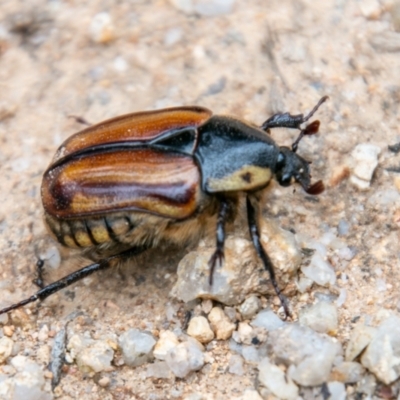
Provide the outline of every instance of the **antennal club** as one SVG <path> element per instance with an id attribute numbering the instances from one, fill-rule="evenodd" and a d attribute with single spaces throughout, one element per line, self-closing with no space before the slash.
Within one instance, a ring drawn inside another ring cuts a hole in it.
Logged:
<path id="1" fill-rule="evenodd" d="M 317 133 L 319 129 L 320 123 L 319 119 L 311 123 L 301 130 L 299 135 L 298 137 L 292 145 L 292 151 L 295 152 L 297 151 L 299 142 L 300 142 L 303 137 L 309 135 L 313 135 Z"/>

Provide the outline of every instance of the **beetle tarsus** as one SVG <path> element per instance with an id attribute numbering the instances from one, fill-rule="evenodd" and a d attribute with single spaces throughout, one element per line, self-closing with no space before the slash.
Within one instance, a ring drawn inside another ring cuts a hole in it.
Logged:
<path id="1" fill-rule="evenodd" d="M 210 259 L 208 264 L 209 266 L 209 283 L 211 287 L 213 283 L 213 275 L 218 262 L 220 268 L 221 267 L 222 267 L 224 260 L 224 251 L 220 249 L 217 248 Z"/>
<path id="2" fill-rule="evenodd" d="M 226 220 L 228 216 L 229 204 L 225 198 L 221 198 L 220 203 L 220 207 L 217 220 L 217 227 L 216 231 L 217 235 L 216 240 L 216 249 L 209 261 L 209 265 L 210 269 L 209 274 L 209 284 L 212 285 L 213 281 L 213 276 L 217 262 L 221 268 L 224 260 L 224 253 L 225 231 L 225 226 Z"/>
<path id="3" fill-rule="evenodd" d="M 37 262 L 36 263 L 36 267 L 37 277 L 31 281 L 33 282 L 33 283 L 41 289 L 43 289 L 45 286 L 43 278 L 43 273 L 44 261 L 42 258 L 38 258 Z"/>
<path id="4" fill-rule="evenodd" d="M 35 294 L 28 298 L 10 306 L 0 310 L 0 315 L 21 307 L 27 304 L 34 302 L 38 300 L 42 301 L 51 295 L 72 284 L 98 271 L 107 269 L 117 263 L 125 260 L 146 250 L 146 247 L 136 247 L 110 257 L 102 259 L 100 262 L 91 264 L 62 278 L 61 279 L 46 286 L 41 289 Z"/>
<path id="5" fill-rule="evenodd" d="M 293 115 L 287 112 L 285 113 L 277 113 L 272 116 L 263 123 L 261 127 L 262 130 L 266 131 L 272 128 L 278 128 L 301 129 L 300 125 L 308 121 L 315 113 L 318 109 L 329 97 L 327 96 L 323 96 L 312 110 L 305 116 L 303 114 Z"/>
<path id="6" fill-rule="evenodd" d="M 261 244 L 259 230 L 257 224 L 257 212 L 250 199 L 247 195 L 246 200 L 249 229 L 253 243 L 258 255 L 261 259 L 263 263 L 265 269 L 269 272 L 271 283 L 276 293 L 279 298 L 285 314 L 286 318 L 291 316 L 288 305 L 287 299 L 282 293 L 277 283 L 274 268 L 271 260 Z"/>

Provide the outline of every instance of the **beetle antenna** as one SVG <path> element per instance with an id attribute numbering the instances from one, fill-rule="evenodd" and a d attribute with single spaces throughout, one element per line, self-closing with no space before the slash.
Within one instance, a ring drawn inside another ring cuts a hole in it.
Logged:
<path id="1" fill-rule="evenodd" d="M 303 118 L 303 122 L 301 123 L 307 122 L 315 113 L 323 103 L 329 99 L 329 96 L 325 95 L 327 96 L 323 96 L 312 110 Z"/>
<path id="2" fill-rule="evenodd" d="M 298 137 L 292 145 L 292 151 L 295 152 L 297 151 L 299 142 L 300 142 L 303 137 L 309 135 L 313 135 L 317 133 L 319 129 L 320 123 L 319 119 L 309 124 L 303 129 L 300 132 L 300 133 Z"/>

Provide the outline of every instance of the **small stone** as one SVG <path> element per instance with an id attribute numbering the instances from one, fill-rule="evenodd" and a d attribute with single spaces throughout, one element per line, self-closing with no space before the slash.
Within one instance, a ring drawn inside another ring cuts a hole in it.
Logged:
<path id="1" fill-rule="evenodd" d="M 161 330 L 159 339 L 155 345 L 153 353 L 154 357 L 160 360 L 165 360 L 167 354 L 169 350 L 170 350 L 174 347 L 179 343 L 177 336 L 173 332 L 169 331 L 162 331 Z"/>
<path id="2" fill-rule="evenodd" d="M 4 363 L 10 356 L 12 352 L 12 349 L 14 344 L 13 340 L 8 337 L 5 336 L 0 339 L 0 364 Z"/>
<path id="3" fill-rule="evenodd" d="M 236 326 L 235 324 L 231 322 L 222 309 L 218 307 L 214 307 L 209 314 L 208 317 L 212 328 L 215 333 L 217 339 L 221 340 L 225 340 L 229 339 L 232 335 L 233 331 L 235 330 Z"/>
<path id="4" fill-rule="evenodd" d="M 300 311 L 299 316 L 299 320 L 300 324 L 309 327 L 315 331 L 320 333 L 335 334 L 338 328 L 338 319 L 337 310 L 334 304 L 323 301 L 320 301 L 315 304 L 304 308 Z"/>
<path id="5" fill-rule="evenodd" d="M 322 258 L 320 254 L 316 252 L 312 257 L 309 266 L 302 267 L 301 269 L 305 276 L 321 286 L 325 286 L 334 285 L 336 281 L 336 275 L 334 270 L 330 264 Z"/>
<path id="6" fill-rule="evenodd" d="M 204 355 L 199 347 L 188 341 L 188 342 L 181 343 L 169 351 L 166 357 L 166 362 L 168 366 L 175 376 L 179 378 L 183 378 L 187 376 L 191 371 L 196 371 L 202 368 L 204 364 Z"/>
<path id="7" fill-rule="evenodd" d="M 242 343 L 249 345 L 252 343 L 252 340 L 255 335 L 253 328 L 247 323 L 245 322 L 240 322 L 238 326 L 238 330 L 237 330 L 239 338 L 239 342 Z"/>
<path id="8" fill-rule="evenodd" d="M 264 328 L 270 331 L 277 329 L 285 325 L 285 322 L 280 319 L 272 310 L 262 310 L 251 323 L 252 327 L 253 326 Z"/>
<path id="9" fill-rule="evenodd" d="M 341 219 L 339 222 L 337 230 L 338 230 L 338 235 L 340 236 L 344 236 L 348 235 L 348 234 L 350 230 L 350 225 L 348 221 Z"/>
<path id="10" fill-rule="evenodd" d="M 178 28 L 172 28 L 168 30 L 167 31 L 164 37 L 164 45 L 168 47 L 171 46 L 175 45 L 177 43 L 182 39 L 183 33 L 182 29 Z"/>
<path id="11" fill-rule="evenodd" d="M 188 334 L 196 339 L 201 343 L 207 343 L 214 339 L 214 334 L 210 327 L 210 326 L 206 318 L 202 316 L 197 316 L 199 317 L 194 317 L 190 320 L 189 325 L 187 331 Z"/>
<path id="12" fill-rule="evenodd" d="M 232 11 L 235 0 L 170 0 L 171 4 L 179 10 L 187 14 L 197 14 L 208 17 L 214 16 L 225 15 L 231 13 Z"/>
<path id="13" fill-rule="evenodd" d="M 108 371 L 112 370 L 111 363 L 114 356 L 114 352 L 110 346 L 104 341 L 99 340 L 84 349 L 78 354 L 77 359 L 77 364 L 81 371 L 89 373 L 93 372 L 97 373 L 103 371 Z"/>
<path id="14" fill-rule="evenodd" d="M 107 43 L 111 41 L 115 38 L 115 28 L 111 17 L 109 13 L 105 12 L 102 12 L 95 15 L 92 20 L 90 26 L 90 36 L 92 40 L 96 43 L 103 44 Z"/>
<path id="15" fill-rule="evenodd" d="M 350 180 L 355 186 L 361 190 L 365 190 L 369 188 L 372 177 L 376 167 L 378 164 L 378 157 L 381 151 L 380 147 L 367 143 L 363 143 L 356 146 L 352 153 L 353 161 L 352 176 L 351 174 Z"/>
<path id="16" fill-rule="evenodd" d="M 7 337 L 11 337 L 12 336 L 14 332 L 14 328 L 11 326 L 7 325 L 3 327 L 3 331 L 4 335 L 9 336 Z"/>
<path id="17" fill-rule="evenodd" d="M 308 291 L 308 289 L 310 289 L 313 283 L 313 280 L 303 276 L 302 275 L 296 283 L 297 288 L 300 293 L 304 293 Z"/>
<path id="18" fill-rule="evenodd" d="M 260 299 L 256 296 L 253 295 L 249 297 L 240 305 L 239 310 L 244 320 L 245 319 L 250 319 L 259 311 L 261 307 L 261 303 Z"/>
<path id="19" fill-rule="evenodd" d="M 275 365 L 271 363 L 268 358 L 263 358 L 258 366 L 259 372 L 258 378 L 261 384 L 263 385 L 276 396 L 280 399 L 284 399 L 293 400 L 297 399 L 298 393 L 298 388 L 295 384 L 290 378 L 286 376 L 285 372 Z"/>
<path id="20" fill-rule="evenodd" d="M 49 246 L 44 252 L 39 255 L 40 259 L 44 260 L 46 268 L 49 267 L 53 269 L 57 269 L 60 267 L 61 263 L 61 255 L 59 249 L 55 246 Z"/>
<path id="21" fill-rule="evenodd" d="M 375 335 L 372 339 L 361 358 L 362 365 L 374 373 L 379 380 L 388 385 L 396 380 L 400 377 L 400 318 L 396 316 L 391 316 L 380 324 Z"/>
<path id="22" fill-rule="evenodd" d="M 120 336 L 119 340 L 119 344 L 121 348 L 125 364 L 132 366 L 139 366 L 153 359 L 153 355 L 152 351 L 156 343 L 155 339 L 150 333 L 141 331 L 137 329 L 131 329 L 126 332 Z"/>
<path id="23" fill-rule="evenodd" d="M 243 363 L 243 358 L 239 355 L 231 355 L 230 359 L 229 360 L 229 372 L 236 375 L 241 376 L 244 374 Z"/>
<path id="24" fill-rule="evenodd" d="M 209 314 L 213 307 L 213 303 L 212 300 L 208 299 L 204 299 L 202 302 L 201 306 L 203 311 L 205 314 Z"/>
<path id="25" fill-rule="evenodd" d="M 337 382 L 333 381 L 327 383 L 328 391 L 329 389 L 330 395 L 329 400 L 346 400 L 346 390 L 345 385 L 341 382 Z"/>
<path id="26" fill-rule="evenodd" d="M 231 322 L 236 322 L 237 320 L 237 313 L 235 308 L 234 307 L 230 307 L 226 306 L 225 308 L 224 306 L 224 311 L 227 316 Z"/>
<path id="27" fill-rule="evenodd" d="M 340 364 L 334 367 L 331 374 L 331 380 L 339 381 L 345 383 L 356 383 L 360 381 L 362 377 L 365 373 L 365 369 L 360 363 L 351 361 L 345 361 Z"/>
<path id="28" fill-rule="evenodd" d="M 107 387 L 110 383 L 110 381 L 111 381 L 109 377 L 105 376 L 101 378 L 100 378 L 98 382 L 99 386 L 103 387 Z"/>
<path id="29" fill-rule="evenodd" d="M 247 362 L 256 363 L 260 361 L 260 355 L 258 349 L 253 345 L 243 345 L 241 349 L 241 353 L 243 357 Z"/>
<path id="30" fill-rule="evenodd" d="M 48 337 L 48 334 L 49 330 L 47 325 L 43 325 L 41 329 L 39 331 L 38 336 L 38 340 L 42 342 L 43 342 L 47 341 Z"/>
<path id="31" fill-rule="evenodd" d="M 359 5 L 362 15 L 366 18 L 370 20 L 375 20 L 379 18 L 382 12 L 381 7 L 378 1 L 376 0 L 363 0 Z"/>
<path id="32" fill-rule="evenodd" d="M 364 324 L 358 324 L 353 330 L 351 334 L 350 339 L 347 345 L 345 356 L 346 361 L 352 361 L 358 357 L 370 343 L 377 333 L 377 328 L 363 325 Z"/>
<path id="33" fill-rule="evenodd" d="M 357 389 L 356 389 L 358 393 L 365 394 L 367 399 L 372 397 L 376 390 L 377 385 L 377 381 L 374 375 L 372 374 L 365 374 L 362 378 L 358 383 L 357 385 Z"/>
<path id="34" fill-rule="evenodd" d="M 215 269 L 213 276 L 213 285 L 209 286 L 209 261 L 216 249 L 201 247 L 196 251 L 191 252 L 182 259 L 178 266 L 178 279 L 172 290 L 171 295 L 185 302 L 191 301 L 197 298 L 206 298 L 215 300 L 226 305 L 236 305 L 242 303 L 248 295 L 256 293 L 276 295 L 272 285 L 266 285 L 265 282 L 270 280 L 268 273 L 256 255 L 251 241 L 243 238 L 235 237 L 228 237 L 225 243 L 225 258 L 222 266 Z M 291 232 L 283 230 L 274 222 L 270 220 L 262 220 L 260 224 L 261 237 L 262 245 L 268 253 L 275 267 L 276 279 L 280 288 L 284 288 L 291 280 L 293 275 L 299 269 L 302 259 L 300 248 Z"/>
<path id="35" fill-rule="evenodd" d="M 255 390 L 250 389 L 246 389 L 243 395 L 240 399 L 241 400 L 262 400 L 262 398 L 259 393 Z"/>
<path id="36" fill-rule="evenodd" d="M 14 376 L 0 383 L 0 398 L 3 399 L 46 400 L 50 400 L 54 397 L 49 393 L 45 391 L 45 386 L 46 382 L 44 373 L 41 367 L 37 364 L 27 359 L 27 357 L 21 356 L 17 356 L 11 359 L 11 363 L 17 371 Z"/>
<path id="37" fill-rule="evenodd" d="M 157 361 L 147 366 L 146 375 L 147 377 L 159 379 L 168 379 L 173 377 L 173 375 L 166 361 Z"/>
<path id="38" fill-rule="evenodd" d="M 331 338 L 316 332 L 309 328 L 295 323 L 291 324 L 287 324 L 283 327 L 275 330 L 269 333 L 266 344 L 268 355 L 278 363 L 282 363 L 291 369 L 289 375 L 297 384 L 304 386 L 314 386 L 319 385 L 328 380 L 329 376 L 335 357 L 342 352 L 341 346 L 338 342 Z"/>

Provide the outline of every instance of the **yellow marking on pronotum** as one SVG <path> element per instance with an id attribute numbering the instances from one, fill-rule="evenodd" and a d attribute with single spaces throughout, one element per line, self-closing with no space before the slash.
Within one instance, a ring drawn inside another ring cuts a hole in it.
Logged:
<path id="1" fill-rule="evenodd" d="M 207 188 L 209 192 L 234 191 L 244 191 L 256 189 L 264 186 L 271 180 L 272 174 L 270 169 L 268 168 L 251 165 L 246 165 L 233 173 L 218 179 L 214 179 L 210 178 L 207 183 Z"/>

